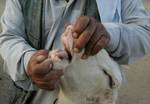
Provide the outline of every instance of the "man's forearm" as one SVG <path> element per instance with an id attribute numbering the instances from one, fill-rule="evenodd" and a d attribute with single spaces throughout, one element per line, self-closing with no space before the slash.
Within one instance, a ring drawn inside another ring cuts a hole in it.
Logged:
<path id="1" fill-rule="evenodd" d="M 29 78 L 26 75 L 25 67 L 24 62 L 24 56 L 27 52 L 31 51 L 35 51 L 35 49 L 30 46 L 26 40 L 27 37 L 26 36 L 24 31 L 25 27 L 24 25 L 23 18 L 21 11 L 20 5 L 18 4 L 17 0 L 7 0 L 5 10 L 3 15 L 1 19 L 2 31 L 2 33 L 0 33 L 0 53 L 3 59 L 4 59 L 4 63 L 7 65 L 7 69 L 6 70 L 13 80 L 14 81 L 15 81 L 17 85 L 21 86 L 25 86 L 22 88 L 27 89 L 29 89 L 31 82 Z"/>
<path id="2" fill-rule="evenodd" d="M 141 0 L 122 0 L 122 23 L 104 23 L 105 28 L 107 29 L 110 34 L 111 38 L 111 40 L 108 47 L 108 50 L 113 58 L 117 61 L 122 64 L 128 64 L 133 62 L 147 53 L 149 53 L 150 51 L 150 17 L 146 11 L 143 4 L 142 4 Z"/>

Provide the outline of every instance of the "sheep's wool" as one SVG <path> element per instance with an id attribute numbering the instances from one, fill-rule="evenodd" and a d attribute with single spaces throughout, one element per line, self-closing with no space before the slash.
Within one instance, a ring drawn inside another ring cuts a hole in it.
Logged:
<path id="1" fill-rule="evenodd" d="M 115 104 L 116 102 L 118 90 L 120 88 L 122 81 L 122 76 L 121 74 L 119 65 L 109 57 L 108 53 L 103 49 L 97 54 L 97 55 L 89 57 L 88 59 L 84 60 L 81 59 L 81 53 L 79 54 L 71 53 L 72 57 L 71 61 L 65 59 L 61 61 L 53 61 L 53 58 L 51 57 L 51 59 L 54 63 L 54 68 L 58 69 L 60 68 L 64 68 L 64 75 L 61 79 L 62 82 L 60 86 L 60 90 L 58 100 L 58 104 Z M 72 45 L 73 47 L 72 30 L 71 32 L 72 27 L 71 25 L 66 28 L 66 29 L 62 36 L 62 42 L 65 48 L 67 44 L 68 46 L 67 48 L 71 51 Z M 53 56 L 52 55 L 50 52 L 50 56 Z"/>

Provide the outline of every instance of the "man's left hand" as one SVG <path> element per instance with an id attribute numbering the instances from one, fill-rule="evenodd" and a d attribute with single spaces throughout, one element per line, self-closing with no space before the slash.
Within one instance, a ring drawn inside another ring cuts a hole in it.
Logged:
<path id="1" fill-rule="evenodd" d="M 91 17 L 83 16 L 82 16 L 78 18 L 74 25 L 73 32 L 73 38 L 75 39 L 74 48 L 73 47 L 74 52 L 78 53 L 82 51 L 83 48 L 84 50 L 84 52 L 81 58 L 83 59 L 87 59 L 90 56 L 96 55 L 102 48 L 106 48 L 108 44 L 110 39 L 110 35 L 109 34 L 106 30 L 104 26 L 100 22 L 95 19 Z"/>

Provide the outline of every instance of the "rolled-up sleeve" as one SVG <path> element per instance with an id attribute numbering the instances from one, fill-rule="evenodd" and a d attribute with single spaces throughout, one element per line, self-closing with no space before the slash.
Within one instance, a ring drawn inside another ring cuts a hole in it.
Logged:
<path id="1" fill-rule="evenodd" d="M 25 33 L 24 19 L 21 11 L 21 7 L 18 1 L 19 0 L 7 0 L 6 3 L 6 7 L 3 14 L 1 18 L 2 31 L 0 34 L 0 53 L 2 57 L 7 68 L 6 70 L 16 84 L 26 90 L 33 90 L 34 88 L 32 84 L 30 79 L 26 74 L 27 64 L 31 56 L 36 50 L 30 46 L 26 40 L 27 40 Z"/>
<path id="2" fill-rule="evenodd" d="M 146 54 L 150 52 L 150 17 L 148 13 L 145 9 L 142 1 L 140 0 L 121 0 L 121 14 L 122 22 L 120 23 L 103 23 L 106 28 L 110 34 L 111 39 L 107 48 L 110 54 L 118 63 L 123 64 L 129 64 L 134 62 Z"/>

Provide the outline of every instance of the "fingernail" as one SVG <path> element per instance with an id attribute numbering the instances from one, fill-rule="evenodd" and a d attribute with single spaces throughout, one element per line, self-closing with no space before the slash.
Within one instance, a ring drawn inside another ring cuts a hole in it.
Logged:
<path id="1" fill-rule="evenodd" d="M 36 57 L 37 61 L 40 62 L 44 60 L 45 58 L 45 56 L 41 55 L 40 55 Z"/>
<path id="2" fill-rule="evenodd" d="M 78 35 L 75 31 L 73 34 L 74 39 L 75 37 L 76 39 Z"/>
<path id="3" fill-rule="evenodd" d="M 74 48 L 73 50 L 75 53 L 79 53 L 79 49 L 78 48 Z"/>

